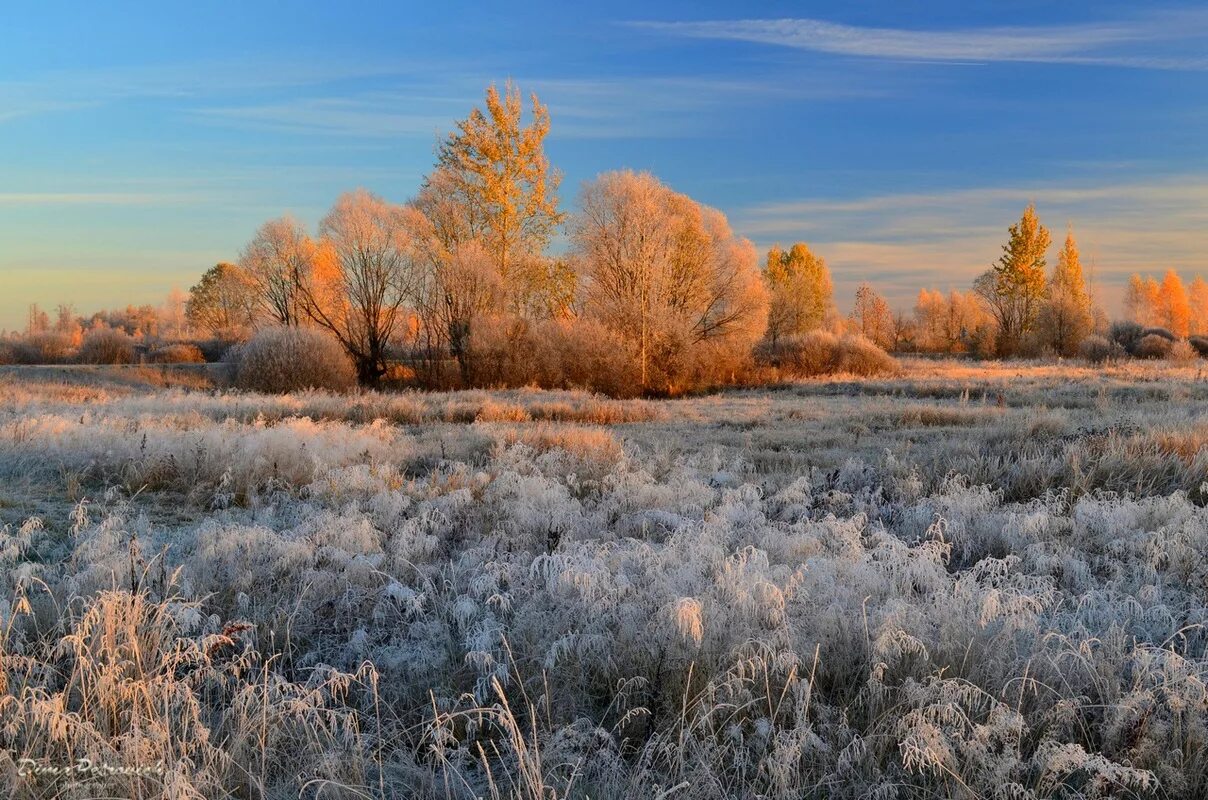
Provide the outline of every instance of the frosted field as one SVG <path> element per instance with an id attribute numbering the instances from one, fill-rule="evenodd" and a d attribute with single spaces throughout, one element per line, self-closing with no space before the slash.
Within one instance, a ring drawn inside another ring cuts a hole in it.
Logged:
<path id="1" fill-rule="evenodd" d="M 254 396 L 207 391 L 203 373 L 12 369 L 0 373 L 0 724 L 0 794 L 17 797 L 660 798 L 1204 797 L 1208 792 L 1208 510 L 1208 379 L 1197 370 L 1150 362 L 1114 367 L 907 361 L 901 378 L 827 381 L 673 401 L 616 401 L 568 392 Z M 130 768 L 163 763 L 163 774 L 68 780 L 19 775 L 19 759 L 67 765 L 79 758 Z"/>

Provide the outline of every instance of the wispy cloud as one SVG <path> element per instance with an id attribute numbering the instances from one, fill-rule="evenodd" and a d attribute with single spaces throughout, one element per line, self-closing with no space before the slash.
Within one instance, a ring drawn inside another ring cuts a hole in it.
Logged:
<path id="1" fill-rule="evenodd" d="M 0 192 L 0 206 L 18 206 L 22 207 L 43 206 L 130 206 L 209 202 L 216 199 L 217 195 L 202 195 L 178 192 L 168 193 L 124 192 Z"/>
<path id="2" fill-rule="evenodd" d="M 632 22 L 635 27 L 681 37 L 743 41 L 776 45 L 834 55 L 914 61 L 979 64 L 994 62 L 1063 63 L 1174 70 L 1208 70 L 1208 58 L 1203 55 L 1203 38 L 1208 31 L 1208 12 L 1188 11 L 1153 15 L 1139 20 L 1064 25 L 968 28 L 948 30 L 922 30 L 853 26 L 815 19 L 753 19 L 721 21 Z M 1187 53 L 1171 52 L 1171 46 L 1181 42 L 1196 45 Z"/>
<path id="3" fill-rule="evenodd" d="M 632 76 L 611 78 L 570 78 L 518 77 L 515 82 L 525 91 L 535 91 L 551 110 L 558 139 L 604 139 L 696 135 L 726 123 L 715 119 L 716 110 L 767 101 L 768 97 L 822 99 L 877 96 L 875 90 L 855 86 L 833 77 L 789 83 L 724 78 L 663 76 Z M 410 80 L 391 90 L 289 98 L 198 108 L 195 114 L 214 122 L 249 128 L 350 137 L 430 136 L 445 132 L 472 107 L 481 104 L 484 79 L 478 75 L 436 75 L 421 86 Z M 440 88 L 435 97 L 430 94 L 434 85 Z M 709 127 L 702 127 L 706 119 L 713 121 Z"/>
<path id="4" fill-rule="evenodd" d="M 235 96 L 302 87 L 327 85 L 353 79 L 367 79 L 406 74 L 415 70 L 416 65 L 402 60 L 329 58 L 306 61 L 288 58 L 261 57 L 215 61 L 100 68 L 86 71 L 49 71 L 20 78 L 0 81 L 0 122 L 50 112 L 95 107 L 132 99 L 164 98 L 185 100 Z"/>
<path id="5" fill-rule="evenodd" d="M 927 193 L 886 194 L 839 200 L 814 199 L 756 205 L 732 214 L 736 230 L 764 245 L 806 240 L 827 258 L 833 270 L 838 294 L 844 303 L 860 281 L 869 280 L 900 304 L 907 305 L 921 286 L 964 288 L 997 257 L 1008 226 L 1017 220 L 1025 204 L 1033 202 L 1058 243 L 1071 223 L 1086 259 L 1093 264 L 1103 301 L 1114 307 L 1129 273 L 1174 268 L 1187 275 L 1208 273 L 1208 175 L 1190 175 L 1177 178 L 1080 186 L 1048 185 L 977 187 Z"/>

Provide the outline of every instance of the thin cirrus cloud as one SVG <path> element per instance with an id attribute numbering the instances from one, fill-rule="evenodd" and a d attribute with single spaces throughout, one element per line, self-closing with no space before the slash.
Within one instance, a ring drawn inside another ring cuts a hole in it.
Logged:
<path id="1" fill-rule="evenodd" d="M 1071 224 L 1086 261 L 1092 264 L 1100 299 L 1112 312 L 1117 310 L 1125 281 L 1131 272 L 1160 272 L 1172 267 L 1188 278 L 1197 274 L 1208 276 L 1204 231 L 1208 229 L 1208 175 L 1188 175 L 1172 178 L 1078 186 L 1047 185 L 978 187 L 926 193 L 880 194 L 841 200 L 809 199 L 751 206 L 732 215 L 735 229 L 764 246 L 804 239 L 828 260 L 835 277 L 837 296 L 846 303 L 860 281 L 868 280 L 900 306 L 907 308 L 920 287 L 965 288 L 998 257 L 1008 226 L 1017 220 L 1026 203 L 1035 202 L 1042 221 L 1051 229 L 1055 247 Z"/>
<path id="2" fill-rule="evenodd" d="M 1202 39 L 1208 31 L 1208 11 L 1187 11 L 1154 15 L 1144 19 L 1120 22 L 1041 26 L 989 27 L 948 30 L 923 30 L 855 26 L 814 19 L 753 19 L 721 21 L 630 22 L 635 27 L 672 36 L 769 44 L 833 55 L 926 62 L 980 64 L 998 62 L 1062 63 L 1173 70 L 1208 70 L 1208 57 L 1203 56 Z M 1193 46 L 1188 52 L 1177 52 L 1180 44 Z"/>
<path id="3" fill-rule="evenodd" d="M 773 95 L 815 99 L 876 95 L 876 91 L 829 77 L 787 85 L 719 78 L 643 76 L 624 78 L 520 78 L 515 81 L 524 91 L 535 91 L 554 116 L 556 136 L 567 139 L 602 139 L 700 135 L 701 123 L 719 104 L 754 103 Z M 200 108 L 193 112 L 200 118 L 217 124 L 293 133 L 358 137 L 429 136 L 447 131 L 466 110 L 480 103 L 486 78 L 462 76 L 450 79 L 438 97 L 416 92 L 407 85 L 391 91 L 362 92 L 348 96 L 316 96 Z"/>
<path id="4" fill-rule="evenodd" d="M 97 107 L 127 100 L 152 98 L 186 100 L 264 92 L 405 74 L 418 68 L 415 63 L 385 59 L 332 59 L 309 61 L 266 57 L 262 58 L 138 66 L 118 66 L 85 71 L 54 71 L 0 81 L 0 122 L 47 113 Z"/>

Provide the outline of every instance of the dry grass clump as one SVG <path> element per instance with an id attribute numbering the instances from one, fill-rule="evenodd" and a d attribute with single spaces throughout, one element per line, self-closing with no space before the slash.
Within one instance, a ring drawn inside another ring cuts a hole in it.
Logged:
<path id="1" fill-rule="evenodd" d="M 784 338 L 775 344 L 764 342 L 756 350 L 755 356 L 758 364 L 776 369 L 779 373 L 788 377 L 814 377 L 839 373 L 861 376 L 870 376 L 892 374 L 900 369 L 895 359 L 865 337 L 855 334 L 839 337 L 827 331 L 816 330 L 797 336 Z"/>
<path id="2" fill-rule="evenodd" d="M 1171 361 L 1178 364 L 1188 364 L 1195 361 L 1198 357 L 1197 349 L 1187 340 L 1178 340 L 1172 344 L 1167 354 L 1167 358 Z"/>
<path id="3" fill-rule="evenodd" d="M 356 385 L 356 375 L 351 361 L 339 343 L 331 336 L 316 329 L 289 327 L 279 327 L 260 330 L 248 341 L 232 348 L 228 358 L 234 365 L 234 385 L 240 389 L 272 393 L 282 393 L 307 389 L 322 389 L 339 392 L 347 391 Z"/>

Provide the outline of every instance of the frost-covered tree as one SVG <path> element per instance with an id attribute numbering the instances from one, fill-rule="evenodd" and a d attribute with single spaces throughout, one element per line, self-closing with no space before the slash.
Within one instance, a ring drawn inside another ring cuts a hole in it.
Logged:
<path id="1" fill-rule="evenodd" d="M 414 301 L 422 279 L 422 269 L 415 231 L 423 226 L 417 211 L 408 207 L 395 205 L 362 189 L 342 194 L 320 225 L 321 241 L 312 258 L 311 278 L 300 285 L 305 313 L 336 337 L 356 366 L 358 381 L 365 385 L 375 385 L 386 372 L 387 347 L 405 322 L 407 304 Z"/>
<path id="2" fill-rule="evenodd" d="M 264 222 L 240 255 L 239 266 L 250 284 L 260 314 L 276 324 L 291 326 L 305 324 L 307 320 L 302 293 L 313 264 L 315 244 L 301 223 L 288 216 Z"/>
<path id="3" fill-rule="evenodd" d="M 884 349 L 891 349 L 895 340 L 895 333 L 893 313 L 888 304 L 866 281 L 857 288 L 851 320 L 857 331 Z"/>
<path id="4" fill-rule="evenodd" d="M 629 343 L 638 362 L 643 390 L 674 391 L 687 370 L 707 367 L 707 352 L 718 365 L 728 359 L 745 358 L 767 324 L 767 298 L 751 243 L 734 235 L 722 214 L 668 188 L 650 174 L 624 171 L 603 174 L 583 188 L 580 209 L 571 224 L 573 262 L 580 278 L 583 315 L 599 321 Z"/>

